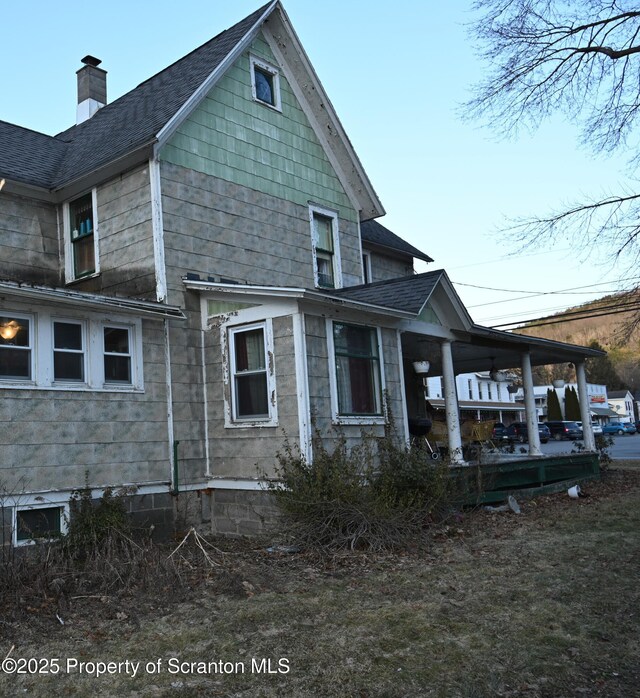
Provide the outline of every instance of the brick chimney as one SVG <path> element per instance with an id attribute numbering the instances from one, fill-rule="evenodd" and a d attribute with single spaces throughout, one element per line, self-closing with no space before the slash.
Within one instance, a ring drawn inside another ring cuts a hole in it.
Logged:
<path id="1" fill-rule="evenodd" d="M 78 97 L 77 114 L 76 123 L 79 124 L 90 118 L 102 107 L 107 103 L 106 84 L 106 78 L 107 72 L 99 67 L 101 60 L 89 55 L 82 58 L 83 67 L 77 71 Z"/>

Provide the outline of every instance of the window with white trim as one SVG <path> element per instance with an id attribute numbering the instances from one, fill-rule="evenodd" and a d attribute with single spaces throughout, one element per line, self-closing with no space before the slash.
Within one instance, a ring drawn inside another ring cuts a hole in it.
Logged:
<path id="1" fill-rule="evenodd" d="M 15 512 L 14 531 L 14 541 L 16 545 L 32 544 L 38 541 L 49 541 L 58 537 L 66 532 L 64 515 L 65 511 L 65 506 L 30 506 L 17 508 Z"/>
<path id="2" fill-rule="evenodd" d="M 230 367 L 229 389 L 230 393 L 231 423 L 236 425 L 260 423 L 271 425 L 275 424 L 275 404 L 271 397 L 275 395 L 275 385 L 272 362 L 269 357 L 273 355 L 271 327 L 269 321 L 254 324 L 228 328 L 228 355 Z"/>
<path id="3" fill-rule="evenodd" d="M 338 217 L 336 213 L 326 209 L 313 206 L 310 209 L 310 217 L 314 265 L 314 278 L 316 286 L 322 288 L 341 288 L 341 276 L 338 233 Z"/>
<path id="4" fill-rule="evenodd" d="M 65 246 L 66 255 L 65 266 L 66 280 L 69 282 L 99 273 L 98 252 L 98 230 L 96 189 L 66 204 L 64 208 Z"/>
<path id="5" fill-rule="evenodd" d="M 132 362 L 131 349 L 130 328 L 124 327 L 105 326 L 103 330 L 104 352 L 104 371 L 105 383 L 126 384 L 131 384 L 132 380 Z"/>
<path id="6" fill-rule="evenodd" d="M 252 94 L 254 100 L 272 108 L 281 112 L 280 81 L 280 76 L 278 68 L 255 56 L 250 55 L 250 63 Z"/>
<path id="7" fill-rule="evenodd" d="M 80 318 L 62 318 L 43 307 L 35 314 L 25 314 L 0 308 L 0 388 L 38 388 L 72 390 L 143 390 L 142 325 L 140 319 L 119 318 L 119 322 L 88 314 Z"/>
<path id="8" fill-rule="evenodd" d="M 1 314 L 0 319 L 0 380 L 31 380 L 33 370 L 32 319 L 26 316 L 10 314 Z"/>
<path id="9" fill-rule="evenodd" d="M 338 416 L 382 416 L 382 388 L 378 328 L 333 322 L 333 340 Z"/>
<path id="10" fill-rule="evenodd" d="M 53 320 L 53 354 L 54 382 L 78 382 L 83 383 L 85 379 L 85 344 L 83 323 L 78 322 Z"/>

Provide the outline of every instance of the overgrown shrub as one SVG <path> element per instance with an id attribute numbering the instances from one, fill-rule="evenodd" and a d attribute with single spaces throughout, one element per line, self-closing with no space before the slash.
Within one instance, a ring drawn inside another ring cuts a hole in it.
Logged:
<path id="1" fill-rule="evenodd" d="M 131 490 L 123 489 L 114 492 L 112 488 L 106 488 L 102 496 L 96 500 L 92 498 L 91 491 L 89 487 L 74 491 L 71 495 L 69 504 L 70 516 L 67 522 L 67 529 L 66 544 L 73 548 L 83 548 L 101 544 L 115 533 L 129 535 L 131 526 L 125 502 L 125 497 L 131 494 Z"/>
<path id="2" fill-rule="evenodd" d="M 441 520 L 450 511 L 454 490 L 447 465 L 443 462 L 430 460 L 423 449 L 410 449 L 397 441 L 390 428 L 383 438 L 363 433 L 356 443 L 350 446 L 344 433 L 337 429 L 332 436 L 330 449 L 317 430 L 313 440 L 313 461 L 308 463 L 300 451 L 287 442 L 283 450 L 277 454 L 278 465 L 276 469 L 277 480 L 271 487 L 289 534 L 299 544 L 328 551 L 361 548 L 377 551 L 413 546 L 431 523 Z"/>

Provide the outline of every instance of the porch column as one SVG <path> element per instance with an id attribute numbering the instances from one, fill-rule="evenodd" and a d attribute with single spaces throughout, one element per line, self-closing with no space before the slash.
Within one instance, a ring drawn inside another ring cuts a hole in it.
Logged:
<path id="1" fill-rule="evenodd" d="M 522 368 L 523 386 L 526 418 L 529 446 L 529 455 L 534 456 L 539 456 L 543 455 L 541 450 L 537 416 L 536 412 L 531 365 L 531 361 L 529 352 L 524 352 L 521 361 Z"/>
<path id="2" fill-rule="evenodd" d="M 464 464 L 464 460 L 462 456 L 462 443 L 459 416 L 459 410 L 451 345 L 450 341 L 446 340 L 441 343 L 443 382 L 443 394 L 445 405 L 449 447 L 450 459 L 453 464 Z"/>
<path id="3" fill-rule="evenodd" d="M 593 433 L 587 388 L 585 365 L 584 361 L 575 364 L 578 390 L 580 410 L 583 430 L 583 438 L 585 449 L 589 451 L 596 451 L 595 438 Z"/>

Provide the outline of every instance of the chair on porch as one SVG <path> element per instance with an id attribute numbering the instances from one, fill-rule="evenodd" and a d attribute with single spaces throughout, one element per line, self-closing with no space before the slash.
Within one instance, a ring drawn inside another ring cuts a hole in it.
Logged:
<path id="1" fill-rule="evenodd" d="M 493 440 L 493 430 L 497 420 L 488 420 L 486 421 L 477 421 L 466 425 L 466 429 L 463 428 L 463 443 L 465 442 L 468 449 L 479 459 L 482 452 L 498 450 L 498 446 Z"/>

